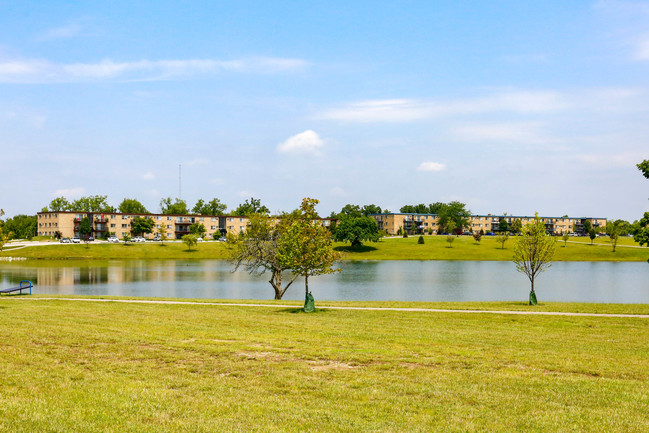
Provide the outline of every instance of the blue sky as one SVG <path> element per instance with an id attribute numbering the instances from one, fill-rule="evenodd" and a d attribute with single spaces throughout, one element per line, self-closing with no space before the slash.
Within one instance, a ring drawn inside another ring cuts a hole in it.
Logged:
<path id="1" fill-rule="evenodd" d="M 161 197 L 178 197 L 178 167 L 182 164 L 182 197 L 191 207 L 197 200 L 217 197 L 232 209 L 253 195 L 274 211 L 295 209 L 306 195 L 320 199 L 319 213 L 326 215 L 348 203 L 376 204 L 395 212 L 404 204 L 459 200 L 475 213 L 543 214 L 638 219 L 649 209 L 649 185 L 634 165 L 649 157 L 649 1 L 458 2 L 454 1 L 268 1 L 209 1 L 0 2 L 0 149 L 3 160 L 0 205 L 8 215 L 35 213 L 57 196 L 106 195 L 115 207 L 126 197 L 140 199 L 151 212 L 158 212 Z"/>

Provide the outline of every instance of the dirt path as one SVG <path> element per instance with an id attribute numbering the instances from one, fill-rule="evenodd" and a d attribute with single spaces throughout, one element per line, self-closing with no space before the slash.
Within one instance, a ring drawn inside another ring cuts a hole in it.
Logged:
<path id="1" fill-rule="evenodd" d="M 378 311 L 426 312 L 437 313 L 489 314 L 514 315 L 562 316 L 591 317 L 628 318 L 636 318 L 649 319 L 649 315 L 637 314 L 621 314 L 589 313 L 553 312 L 529 311 L 487 310 L 463 310 L 420 308 L 374 307 L 319 306 L 318 305 L 317 309 L 343 310 Z M 299 308 L 299 305 L 228 303 L 177 301 L 102 299 L 66 298 L 8 297 L 2 299 L 10 299 L 34 301 L 65 301 L 88 302 L 106 302 L 140 304 L 158 304 L 181 305 L 210 306 L 253 307 L 276 308 Z"/>

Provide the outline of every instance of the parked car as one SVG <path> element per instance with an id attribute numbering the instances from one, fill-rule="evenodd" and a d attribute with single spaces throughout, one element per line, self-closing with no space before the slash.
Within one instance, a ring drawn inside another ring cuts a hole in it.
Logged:
<path id="1" fill-rule="evenodd" d="M 71 240 L 72 243 L 80 243 L 81 241 L 79 237 L 73 237 Z"/>
<path id="2" fill-rule="evenodd" d="M 143 237 L 139 236 L 132 238 L 132 242 L 144 242 L 147 240 Z"/>
<path id="3" fill-rule="evenodd" d="M 109 236 L 107 239 L 108 242 L 114 243 L 118 243 L 120 242 L 118 238 L 115 236 Z"/>
<path id="4" fill-rule="evenodd" d="M 91 236 L 87 238 L 89 239 L 87 240 L 90 242 L 92 242 L 96 239 L 92 236 Z"/>
<path id="5" fill-rule="evenodd" d="M 61 238 L 60 241 L 60 243 L 70 243 L 70 239 L 66 237 L 65 238 Z"/>

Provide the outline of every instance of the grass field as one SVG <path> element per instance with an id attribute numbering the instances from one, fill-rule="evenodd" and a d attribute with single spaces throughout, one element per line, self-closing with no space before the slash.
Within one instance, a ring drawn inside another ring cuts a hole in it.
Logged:
<path id="1" fill-rule="evenodd" d="M 416 235 L 408 238 L 387 238 L 375 243 L 368 243 L 357 250 L 353 250 L 346 244 L 336 244 L 336 248 L 343 252 L 343 260 L 511 260 L 515 239 L 510 237 L 503 250 L 493 237 L 485 236 L 479 245 L 469 236 L 457 237 L 450 248 L 445 236 L 426 236 L 424 245 L 418 244 Z M 185 259 L 189 258 L 202 259 L 227 259 L 226 244 L 219 242 L 202 242 L 190 252 L 183 243 L 175 242 L 162 245 L 156 243 L 128 244 L 130 245 L 99 243 L 87 245 L 79 244 L 49 244 L 3 251 L 0 256 L 24 257 L 34 259 Z M 555 260 L 560 261 L 646 261 L 649 257 L 649 248 L 638 248 L 631 238 L 621 238 L 615 253 L 605 238 L 598 238 L 592 246 L 588 239 L 573 237 L 565 247 L 563 241 L 558 241 Z"/>
<path id="2" fill-rule="evenodd" d="M 425 312 L 321 310 L 307 315 L 293 308 L 97 303 L 5 297 L 0 298 L 0 432 L 83 432 L 344 431 L 433 431 L 466 432 L 481 431 L 644 432 L 649 429 L 649 348 L 649 319 L 486 315 Z M 646 312 L 649 306 L 598 306 L 597 311 Z M 573 305 L 551 304 L 540 307 L 555 310 L 592 309 L 591 304 Z M 506 304 L 456 304 L 461 308 L 507 308 Z M 513 309 L 530 309 L 523 304 L 509 304 Z"/>

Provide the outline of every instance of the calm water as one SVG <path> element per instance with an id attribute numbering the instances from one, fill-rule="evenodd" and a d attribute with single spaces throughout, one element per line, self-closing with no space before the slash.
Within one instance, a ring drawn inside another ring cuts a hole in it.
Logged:
<path id="1" fill-rule="evenodd" d="M 269 274 L 256 277 L 243 272 L 231 272 L 231 266 L 225 261 L 170 261 L 139 260 L 133 261 L 87 262 L 0 262 L 0 288 L 16 285 L 21 279 L 28 279 L 36 284 L 36 293 L 55 294 L 144 296 L 191 298 L 271 299 L 274 291 L 268 282 Z M 341 263 L 342 273 L 310 278 L 310 287 L 316 299 L 341 300 L 458 301 L 493 301 L 526 300 L 530 285 L 526 276 L 517 272 L 512 262 L 473 261 L 366 261 Z M 615 303 L 649 303 L 649 265 L 645 262 L 624 263 L 604 262 L 558 262 L 536 279 L 536 290 L 540 301 L 608 302 Z M 298 279 L 288 291 L 284 299 L 303 299 L 304 287 L 303 279 Z"/>

